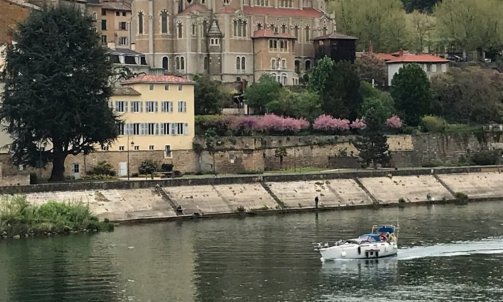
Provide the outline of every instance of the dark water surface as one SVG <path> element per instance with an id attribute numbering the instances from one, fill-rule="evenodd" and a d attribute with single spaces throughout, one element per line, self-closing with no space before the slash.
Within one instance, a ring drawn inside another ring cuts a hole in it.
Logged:
<path id="1" fill-rule="evenodd" d="M 20 240 L 0 241 L 0 301 L 243 301 L 503 301 L 503 202 L 485 202 L 461 206 L 452 205 L 398 209 L 362 210 L 296 214 L 276 216 L 173 222 L 119 227 L 112 233 Z M 321 264 L 317 253 L 312 250 L 312 242 L 352 237 L 368 230 L 372 224 L 396 222 L 398 216 L 400 224 L 399 243 L 400 248 L 398 257 L 381 259 L 377 262 L 359 261 L 341 261 Z"/>

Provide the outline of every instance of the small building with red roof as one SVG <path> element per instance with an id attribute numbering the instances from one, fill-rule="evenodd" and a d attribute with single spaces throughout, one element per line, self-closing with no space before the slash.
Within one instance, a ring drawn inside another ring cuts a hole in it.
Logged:
<path id="1" fill-rule="evenodd" d="M 449 61 L 444 58 L 429 54 L 413 54 L 402 51 L 390 54 L 382 53 L 377 53 L 376 56 L 385 62 L 387 66 L 388 81 L 388 85 L 391 86 L 391 82 L 395 74 L 404 66 L 408 64 L 416 64 L 420 65 L 427 75 L 429 79 L 433 76 L 440 73 L 445 73 L 448 69 L 448 65 Z"/>

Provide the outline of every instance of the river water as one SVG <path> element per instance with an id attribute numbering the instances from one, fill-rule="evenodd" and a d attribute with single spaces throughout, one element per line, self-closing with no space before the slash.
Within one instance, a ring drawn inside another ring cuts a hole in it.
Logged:
<path id="1" fill-rule="evenodd" d="M 270 301 L 503 301 L 503 202 L 484 202 L 461 206 L 445 205 L 325 212 L 256 217 L 171 222 L 117 227 L 114 232 L 91 235 L 77 235 L 47 238 L 0 241 L 0 301 Z M 312 248 L 312 242 L 352 237 L 368 230 L 372 224 L 395 223 L 399 218 L 399 256 L 375 261 L 339 261 L 322 264 L 317 253 Z"/>

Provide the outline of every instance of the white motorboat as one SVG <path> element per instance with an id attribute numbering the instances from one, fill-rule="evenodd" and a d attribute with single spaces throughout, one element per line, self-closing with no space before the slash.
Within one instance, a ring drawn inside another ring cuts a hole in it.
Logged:
<path id="1" fill-rule="evenodd" d="M 328 242 L 315 244 L 315 250 L 319 251 L 321 255 L 321 261 L 341 259 L 360 259 L 379 258 L 397 255 L 398 247 L 397 243 L 398 239 L 398 226 L 390 225 L 382 225 L 380 226 L 373 226 L 371 233 L 364 234 L 355 239 L 341 240 L 331 243 Z"/>

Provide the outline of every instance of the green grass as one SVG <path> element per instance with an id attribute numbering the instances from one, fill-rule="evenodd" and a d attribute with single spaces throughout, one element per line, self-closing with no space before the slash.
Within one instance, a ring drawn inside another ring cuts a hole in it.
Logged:
<path id="1" fill-rule="evenodd" d="M 109 231 L 113 230 L 113 224 L 107 221 L 101 222 L 90 212 L 89 207 L 81 203 L 60 202 L 50 201 L 40 206 L 31 205 L 27 201 L 25 196 L 19 195 L 14 196 L 4 196 L 0 198 L 0 237 L 19 237 L 43 235 L 60 234 L 75 232 L 86 232 Z"/>

